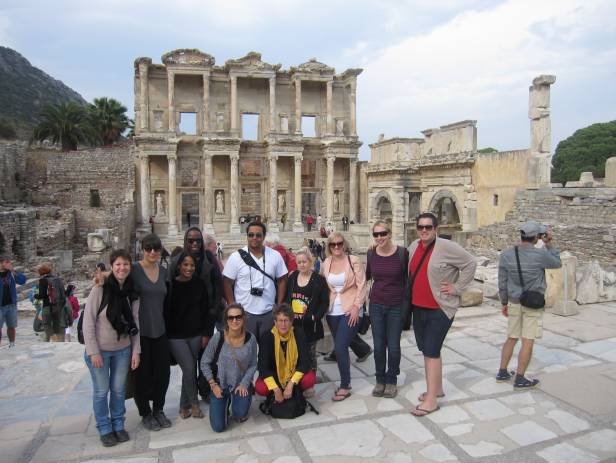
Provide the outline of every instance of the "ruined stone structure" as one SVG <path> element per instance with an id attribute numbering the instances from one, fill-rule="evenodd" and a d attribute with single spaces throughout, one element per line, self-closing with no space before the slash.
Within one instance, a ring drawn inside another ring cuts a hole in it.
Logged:
<path id="1" fill-rule="evenodd" d="M 153 64 L 151 58 L 138 58 L 135 62 L 135 137 L 138 201 L 138 218 L 142 231 L 150 230 L 150 218 L 157 233 L 174 237 L 189 224 L 200 225 L 207 232 L 240 232 L 240 216 L 259 215 L 268 222 L 271 229 L 277 230 L 281 215 L 285 214 L 294 231 L 303 231 L 302 216 L 320 214 L 330 222 L 338 222 L 344 214 L 357 222 L 358 194 L 357 178 L 359 142 L 356 131 L 356 80 L 362 69 L 349 69 L 338 75 L 333 68 L 313 59 L 289 70 L 262 61 L 260 54 L 252 52 L 241 58 L 227 60 L 224 66 L 215 66 L 215 58 L 198 50 L 180 49 L 162 55 L 162 64 Z"/>

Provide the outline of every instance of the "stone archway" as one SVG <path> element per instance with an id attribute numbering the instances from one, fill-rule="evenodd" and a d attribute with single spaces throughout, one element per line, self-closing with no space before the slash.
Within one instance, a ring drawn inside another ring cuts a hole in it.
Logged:
<path id="1" fill-rule="evenodd" d="M 392 202 L 389 194 L 385 192 L 381 192 L 375 197 L 374 204 L 374 218 L 377 220 L 383 220 L 387 221 L 391 223 L 393 220 L 393 211 Z"/>
<path id="2" fill-rule="evenodd" d="M 446 235 L 450 235 L 454 232 L 462 229 L 462 223 L 460 219 L 462 215 L 457 198 L 454 193 L 446 189 L 444 189 L 437 192 L 430 201 L 429 210 L 437 216 L 441 233 Z"/>

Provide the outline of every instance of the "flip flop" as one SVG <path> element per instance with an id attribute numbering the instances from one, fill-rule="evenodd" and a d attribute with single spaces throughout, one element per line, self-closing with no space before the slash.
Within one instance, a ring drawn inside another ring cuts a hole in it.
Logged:
<path id="1" fill-rule="evenodd" d="M 428 392 L 424 392 L 418 396 L 418 401 L 422 402 L 424 401 L 424 397 L 427 393 Z M 440 398 L 446 397 L 445 396 L 444 392 L 443 394 L 439 394 L 435 397 Z"/>
<path id="2" fill-rule="evenodd" d="M 440 409 L 440 406 L 436 405 L 438 406 L 434 409 L 432 410 L 428 410 L 421 408 L 418 404 L 411 412 L 411 414 L 417 417 L 423 417 L 428 415 Z M 422 412 L 421 414 L 413 413 L 415 412 Z"/>
<path id="3" fill-rule="evenodd" d="M 332 397 L 332 401 L 337 402 L 343 401 L 352 395 L 350 391 L 345 394 L 341 394 L 340 395 L 339 390 L 338 388 Z"/>

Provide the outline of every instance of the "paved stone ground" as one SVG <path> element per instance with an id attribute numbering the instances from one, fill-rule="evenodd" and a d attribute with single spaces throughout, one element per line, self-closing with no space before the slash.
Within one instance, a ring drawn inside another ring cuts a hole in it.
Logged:
<path id="1" fill-rule="evenodd" d="M 43 344 L 31 331 L 31 319 L 22 317 L 18 331 L 18 346 L 10 350 L 4 343 L 0 349 L 0 461 L 41 463 L 87 461 L 136 463 L 239 462 L 353 462 L 361 460 L 398 463 L 415 462 L 546 462 L 554 463 L 616 461 L 616 303 L 583 306 L 578 316 L 566 318 L 545 314 L 545 335 L 536 347 L 529 373 L 541 379 L 540 389 L 514 393 L 510 384 L 497 384 L 493 377 L 498 365 L 500 345 L 504 339 L 505 321 L 491 301 L 480 307 L 462 309 L 452 327 L 443 352 L 445 396 L 440 410 L 427 417 L 415 418 L 408 412 L 424 389 L 423 364 L 410 333 L 403 333 L 403 358 L 397 399 L 378 399 L 371 396 L 374 368 L 372 358 L 363 363 L 352 363 L 353 395 L 344 402 L 334 403 L 330 400 L 338 374 L 336 365 L 320 362 L 320 376 L 326 381 L 318 386 L 314 403 L 321 415 L 309 412 L 296 420 L 276 420 L 260 414 L 255 400 L 249 420 L 221 434 L 212 433 L 208 420 L 178 418 L 179 386 L 178 367 L 174 367 L 165 409 L 174 427 L 156 433 L 142 429 L 133 401 L 127 402 L 127 428 L 132 441 L 109 449 L 101 447 L 91 412 L 91 382 L 83 361 L 83 347 L 78 344 Z M 326 338 L 322 350 L 332 341 Z"/>

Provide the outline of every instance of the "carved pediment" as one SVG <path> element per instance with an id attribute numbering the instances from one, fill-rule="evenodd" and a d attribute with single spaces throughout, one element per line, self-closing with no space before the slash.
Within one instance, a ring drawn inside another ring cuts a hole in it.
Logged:
<path id="1" fill-rule="evenodd" d="M 177 49 L 164 54 L 161 58 L 162 63 L 166 65 L 177 65 L 200 66 L 212 66 L 216 62 L 214 57 L 197 49 Z"/>
<path id="2" fill-rule="evenodd" d="M 246 71 L 277 71 L 281 68 L 281 64 L 272 65 L 261 60 L 261 54 L 253 51 L 252 51 L 243 57 L 236 59 L 230 59 L 225 62 L 225 68 Z"/>
<path id="3" fill-rule="evenodd" d="M 335 69 L 326 65 L 326 64 L 317 61 L 316 58 L 312 58 L 307 62 L 303 63 L 296 67 L 292 67 L 291 70 L 293 72 L 310 73 L 327 74 L 335 74 Z"/>

